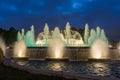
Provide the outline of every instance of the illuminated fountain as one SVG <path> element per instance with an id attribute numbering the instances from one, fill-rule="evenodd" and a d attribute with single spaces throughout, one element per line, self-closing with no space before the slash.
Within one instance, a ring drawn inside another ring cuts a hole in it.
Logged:
<path id="1" fill-rule="evenodd" d="M 50 68 L 47 70 L 51 70 L 50 72 L 54 71 L 58 71 L 71 73 L 71 71 L 75 72 L 75 73 L 79 72 L 80 74 L 83 72 L 85 74 L 89 73 L 89 75 L 99 75 L 101 76 L 112 75 L 112 71 L 119 70 L 119 65 L 117 69 L 115 64 L 115 66 L 112 67 L 116 69 L 111 70 L 111 63 L 112 61 L 109 61 L 110 63 L 103 62 L 100 60 L 120 60 L 120 46 L 119 44 L 118 48 L 109 48 L 108 45 L 109 45 L 108 40 L 103 29 L 100 29 L 100 27 L 97 27 L 96 30 L 94 29 L 89 30 L 89 28 L 88 24 L 85 25 L 84 36 L 82 37 L 79 31 L 71 30 L 71 27 L 69 23 L 67 23 L 64 31 L 61 30 L 57 27 L 55 27 L 53 31 L 50 31 L 48 26 L 46 23 L 42 33 L 39 33 L 36 39 L 35 40 L 34 26 L 31 26 L 31 29 L 25 33 L 23 28 L 22 30 L 18 32 L 17 40 L 14 49 L 14 53 L 13 57 L 16 58 L 25 58 L 29 59 L 24 63 L 24 60 L 23 62 L 15 61 L 20 65 L 26 65 L 26 66 L 34 69 L 34 67 L 36 67 L 36 71 L 40 69 L 46 70 L 46 68 Z M 87 61 L 89 62 L 69 62 L 63 60 L 65 60 L 67 59 L 69 61 Z M 98 63 L 99 62 L 94 62 L 94 60 L 101 61 Z M 33 61 L 34 60 L 44 60 L 42 61 Z M 90 63 L 89 60 L 93 60 L 93 62 L 90 61 Z M 56 60 L 54 61 L 49 61 L 51 60 Z M 32 61 L 28 61 L 28 60 L 32 60 Z M 62 60 L 64 61 L 60 61 L 58 60 Z M 117 66 L 119 64 L 118 62 Z M 114 61 L 112 62 L 114 62 L 117 63 Z"/>
<path id="2" fill-rule="evenodd" d="M 63 58 L 64 54 L 64 45 L 62 41 L 58 39 L 53 39 L 55 40 L 51 40 L 49 43 L 48 56 L 48 58 L 59 59 Z M 59 44 L 58 45 L 58 43 L 59 43 Z"/>
<path id="3" fill-rule="evenodd" d="M 53 31 L 50 31 L 48 26 L 46 22 L 44 29 L 43 28 L 43 32 L 39 33 L 36 39 L 35 40 L 35 35 L 34 26 L 32 25 L 30 30 L 25 33 L 24 29 L 18 32 L 17 39 L 14 51 L 14 57 L 25 57 L 25 56 L 29 58 L 30 59 L 44 60 L 49 58 L 56 59 L 62 59 L 66 58 L 72 61 L 86 60 L 91 59 L 112 59 L 114 55 L 114 58 L 115 60 L 118 52 L 116 52 L 116 49 L 114 49 L 108 48 L 109 42 L 108 44 L 108 40 L 105 34 L 104 30 L 99 27 L 96 27 L 96 30 L 94 29 L 89 30 L 89 27 L 87 23 L 85 26 L 83 39 L 82 37 L 80 33 L 81 32 L 76 31 L 71 29 L 71 27 L 69 23 L 66 24 L 65 30 L 60 30 L 59 27 L 55 27 Z M 117 59 L 120 59 L 119 56 Z M 27 46 L 27 50 L 26 52 L 26 48 Z M 19 47 L 21 46 L 22 48 Z M 114 54 L 115 52 L 116 54 Z"/>
<path id="4" fill-rule="evenodd" d="M 7 55 L 6 54 L 6 47 L 5 43 L 1 37 L 0 40 L 0 47 L 3 53 L 3 56 Z"/>
<path id="5" fill-rule="evenodd" d="M 25 43 L 22 39 L 21 41 L 17 42 L 14 47 L 14 52 L 13 57 L 16 58 L 27 58 L 26 50 L 27 52 Z"/>
<path id="6" fill-rule="evenodd" d="M 108 44 L 108 42 L 107 37 L 106 37 L 103 29 L 100 29 L 100 27 L 98 27 L 97 26 L 96 31 L 93 29 L 90 30 L 90 35 L 89 32 L 89 28 L 88 24 L 85 25 L 84 36 L 84 40 L 82 37 L 80 33 L 80 32 L 73 30 L 71 30 L 71 27 L 69 23 L 67 23 L 65 29 L 66 30 L 61 31 L 63 30 L 61 30 L 57 27 L 53 30 L 55 31 L 51 31 L 50 32 L 49 27 L 46 23 L 44 29 L 43 28 L 43 32 L 39 33 L 38 37 L 35 40 L 35 35 L 34 26 L 32 25 L 30 30 L 25 33 L 23 28 L 22 30 L 18 32 L 17 38 L 17 42 L 22 41 L 20 40 L 24 40 L 26 44 L 27 47 L 48 47 L 49 41 L 55 37 L 56 37 L 64 42 L 64 45 L 67 47 L 89 47 L 93 44 L 96 39 L 100 39 L 104 41 L 104 42 Z M 58 29 L 58 33 L 56 32 Z"/>
<path id="7" fill-rule="evenodd" d="M 60 59 L 63 58 L 64 54 L 64 44 L 61 38 L 60 38 L 62 34 L 61 35 L 60 31 L 58 27 L 56 27 L 53 32 L 52 35 L 53 33 L 52 38 L 53 39 L 49 40 L 48 53 L 48 58 Z M 47 33 L 46 32 L 46 34 L 47 34 Z"/>
<path id="8" fill-rule="evenodd" d="M 120 60 L 120 41 L 117 45 L 117 49 L 116 56 L 117 60 Z"/>
<path id="9" fill-rule="evenodd" d="M 117 45 L 117 48 L 120 54 L 120 41 Z"/>
<path id="10" fill-rule="evenodd" d="M 109 59 L 110 57 L 108 53 L 109 53 L 108 45 L 103 41 L 99 39 L 98 40 L 97 39 L 91 47 L 91 50 L 90 57 L 88 58 L 93 59 Z"/>
<path id="11" fill-rule="evenodd" d="M 0 64 L 4 59 L 5 56 L 6 58 L 6 46 L 2 38 L 0 38 Z"/>

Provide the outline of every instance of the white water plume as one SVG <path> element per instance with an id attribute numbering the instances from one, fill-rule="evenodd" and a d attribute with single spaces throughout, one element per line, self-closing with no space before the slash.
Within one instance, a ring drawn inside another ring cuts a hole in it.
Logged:
<path id="1" fill-rule="evenodd" d="M 0 47 L 3 52 L 3 53 L 5 57 L 6 51 L 6 46 L 4 41 L 1 37 L 0 40 Z"/>
<path id="2" fill-rule="evenodd" d="M 26 57 L 27 56 L 26 51 L 26 46 L 24 41 L 22 40 L 18 42 L 17 42 L 14 47 L 14 57 L 19 57 L 17 58 Z"/>
<path id="3" fill-rule="evenodd" d="M 101 59 L 108 59 L 109 58 L 108 51 L 109 53 L 108 45 L 103 41 L 99 39 L 98 40 L 97 39 L 91 47 L 91 49 L 90 58 Z"/>
<path id="4" fill-rule="evenodd" d="M 48 54 L 50 58 L 54 58 L 58 59 L 63 57 L 64 51 L 64 43 L 59 39 L 54 39 L 49 42 Z"/>

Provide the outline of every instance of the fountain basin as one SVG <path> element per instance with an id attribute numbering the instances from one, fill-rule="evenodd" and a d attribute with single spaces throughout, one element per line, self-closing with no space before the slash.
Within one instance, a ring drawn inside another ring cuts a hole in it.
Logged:
<path id="1" fill-rule="evenodd" d="M 99 62 L 104 61 L 111 61 L 111 59 L 109 58 L 103 58 L 99 59 L 95 58 L 89 58 L 88 61 L 101 61 Z"/>
<path id="2" fill-rule="evenodd" d="M 30 58 L 27 56 L 23 57 L 12 57 L 12 59 L 19 60 L 28 60 Z"/>
<path id="3" fill-rule="evenodd" d="M 68 57 L 60 58 L 48 57 L 44 60 L 53 61 L 69 61 L 69 58 Z"/>
<path id="4" fill-rule="evenodd" d="M 58 59 L 60 60 L 64 59 L 62 60 L 68 59 L 70 61 L 82 61 L 97 60 L 97 61 L 100 60 L 98 61 L 113 60 L 120 60 L 120 57 L 119 52 L 117 48 L 109 48 L 109 53 L 110 57 L 108 58 L 99 58 L 101 59 L 93 58 L 89 57 L 90 53 L 90 48 L 88 47 L 67 47 L 65 48 L 64 57 L 63 55 L 62 59 Z M 48 59 L 51 60 L 49 59 L 57 60 L 52 57 L 48 57 L 47 54 L 47 49 L 49 48 L 45 47 L 28 47 L 27 50 L 27 56 L 23 57 L 17 57 L 13 56 L 13 49 L 8 50 L 10 51 L 10 53 L 11 57 L 15 59 L 21 59 L 36 60 L 42 60 L 42 61 L 47 59 L 48 61 Z"/>

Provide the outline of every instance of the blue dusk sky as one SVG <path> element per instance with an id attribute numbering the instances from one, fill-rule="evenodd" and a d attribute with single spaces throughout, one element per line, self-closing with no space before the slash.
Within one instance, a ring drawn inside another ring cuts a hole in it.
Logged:
<path id="1" fill-rule="evenodd" d="M 31 27 L 29 26 L 34 25 L 36 33 L 41 32 L 43 29 L 45 23 L 47 22 L 50 28 L 51 29 L 52 29 L 56 26 L 58 26 L 61 28 L 59 29 L 64 29 L 66 24 L 66 22 L 68 22 L 70 23 L 72 27 L 74 27 L 78 29 L 81 28 L 83 29 L 86 23 L 88 23 L 90 28 L 96 28 L 96 26 L 99 26 L 105 30 L 106 34 L 108 37 L 116 40 L 120 40 L 120 0 L 0 0 L 0 28 L 8 29 L 12 26 L 17 29 L 21 29 L 24 28 L 26 32 Z"/>

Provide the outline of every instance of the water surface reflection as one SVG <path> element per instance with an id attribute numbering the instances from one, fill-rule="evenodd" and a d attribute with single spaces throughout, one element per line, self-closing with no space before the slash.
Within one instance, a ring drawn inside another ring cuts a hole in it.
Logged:
<path id="1" fill-rule="evenodd" d="M 64 66 L 65 69 L 65 67 L 64 63 L 60 62 L 55 62 L 53 63 L 48 63 L 47 67 L 51 70 L 56 71 L 62 71 Z"/>
<path id="2" fill-rule="evenodd" d="M 91 74 L 95 76 L 96 75 L 101 76 L 105 76 L 110 75 L 110 70 L 112 69 L 110 69 L 108 64 L 102 63 L 91 63 L 90 65 L 89 63 L 89 68 L 88 68 L 91 73 Z"/>
<path id="3" fill-rule="evenodd" d="M 103 76 L 116 77 L 120 78 L 120 64 L 119 60 L 118 62 L 73 62 L 65 61 L 67 62 L 63 61 L 29 61 L 25 63 L 18 61 L 17 63 L 20 65 L 24 65 L 30 67 L 32 67 L 40 69 L 48 70 L 59 71 L 66 72 L 75 73 L 87 75 L 98 76 Z"/>

